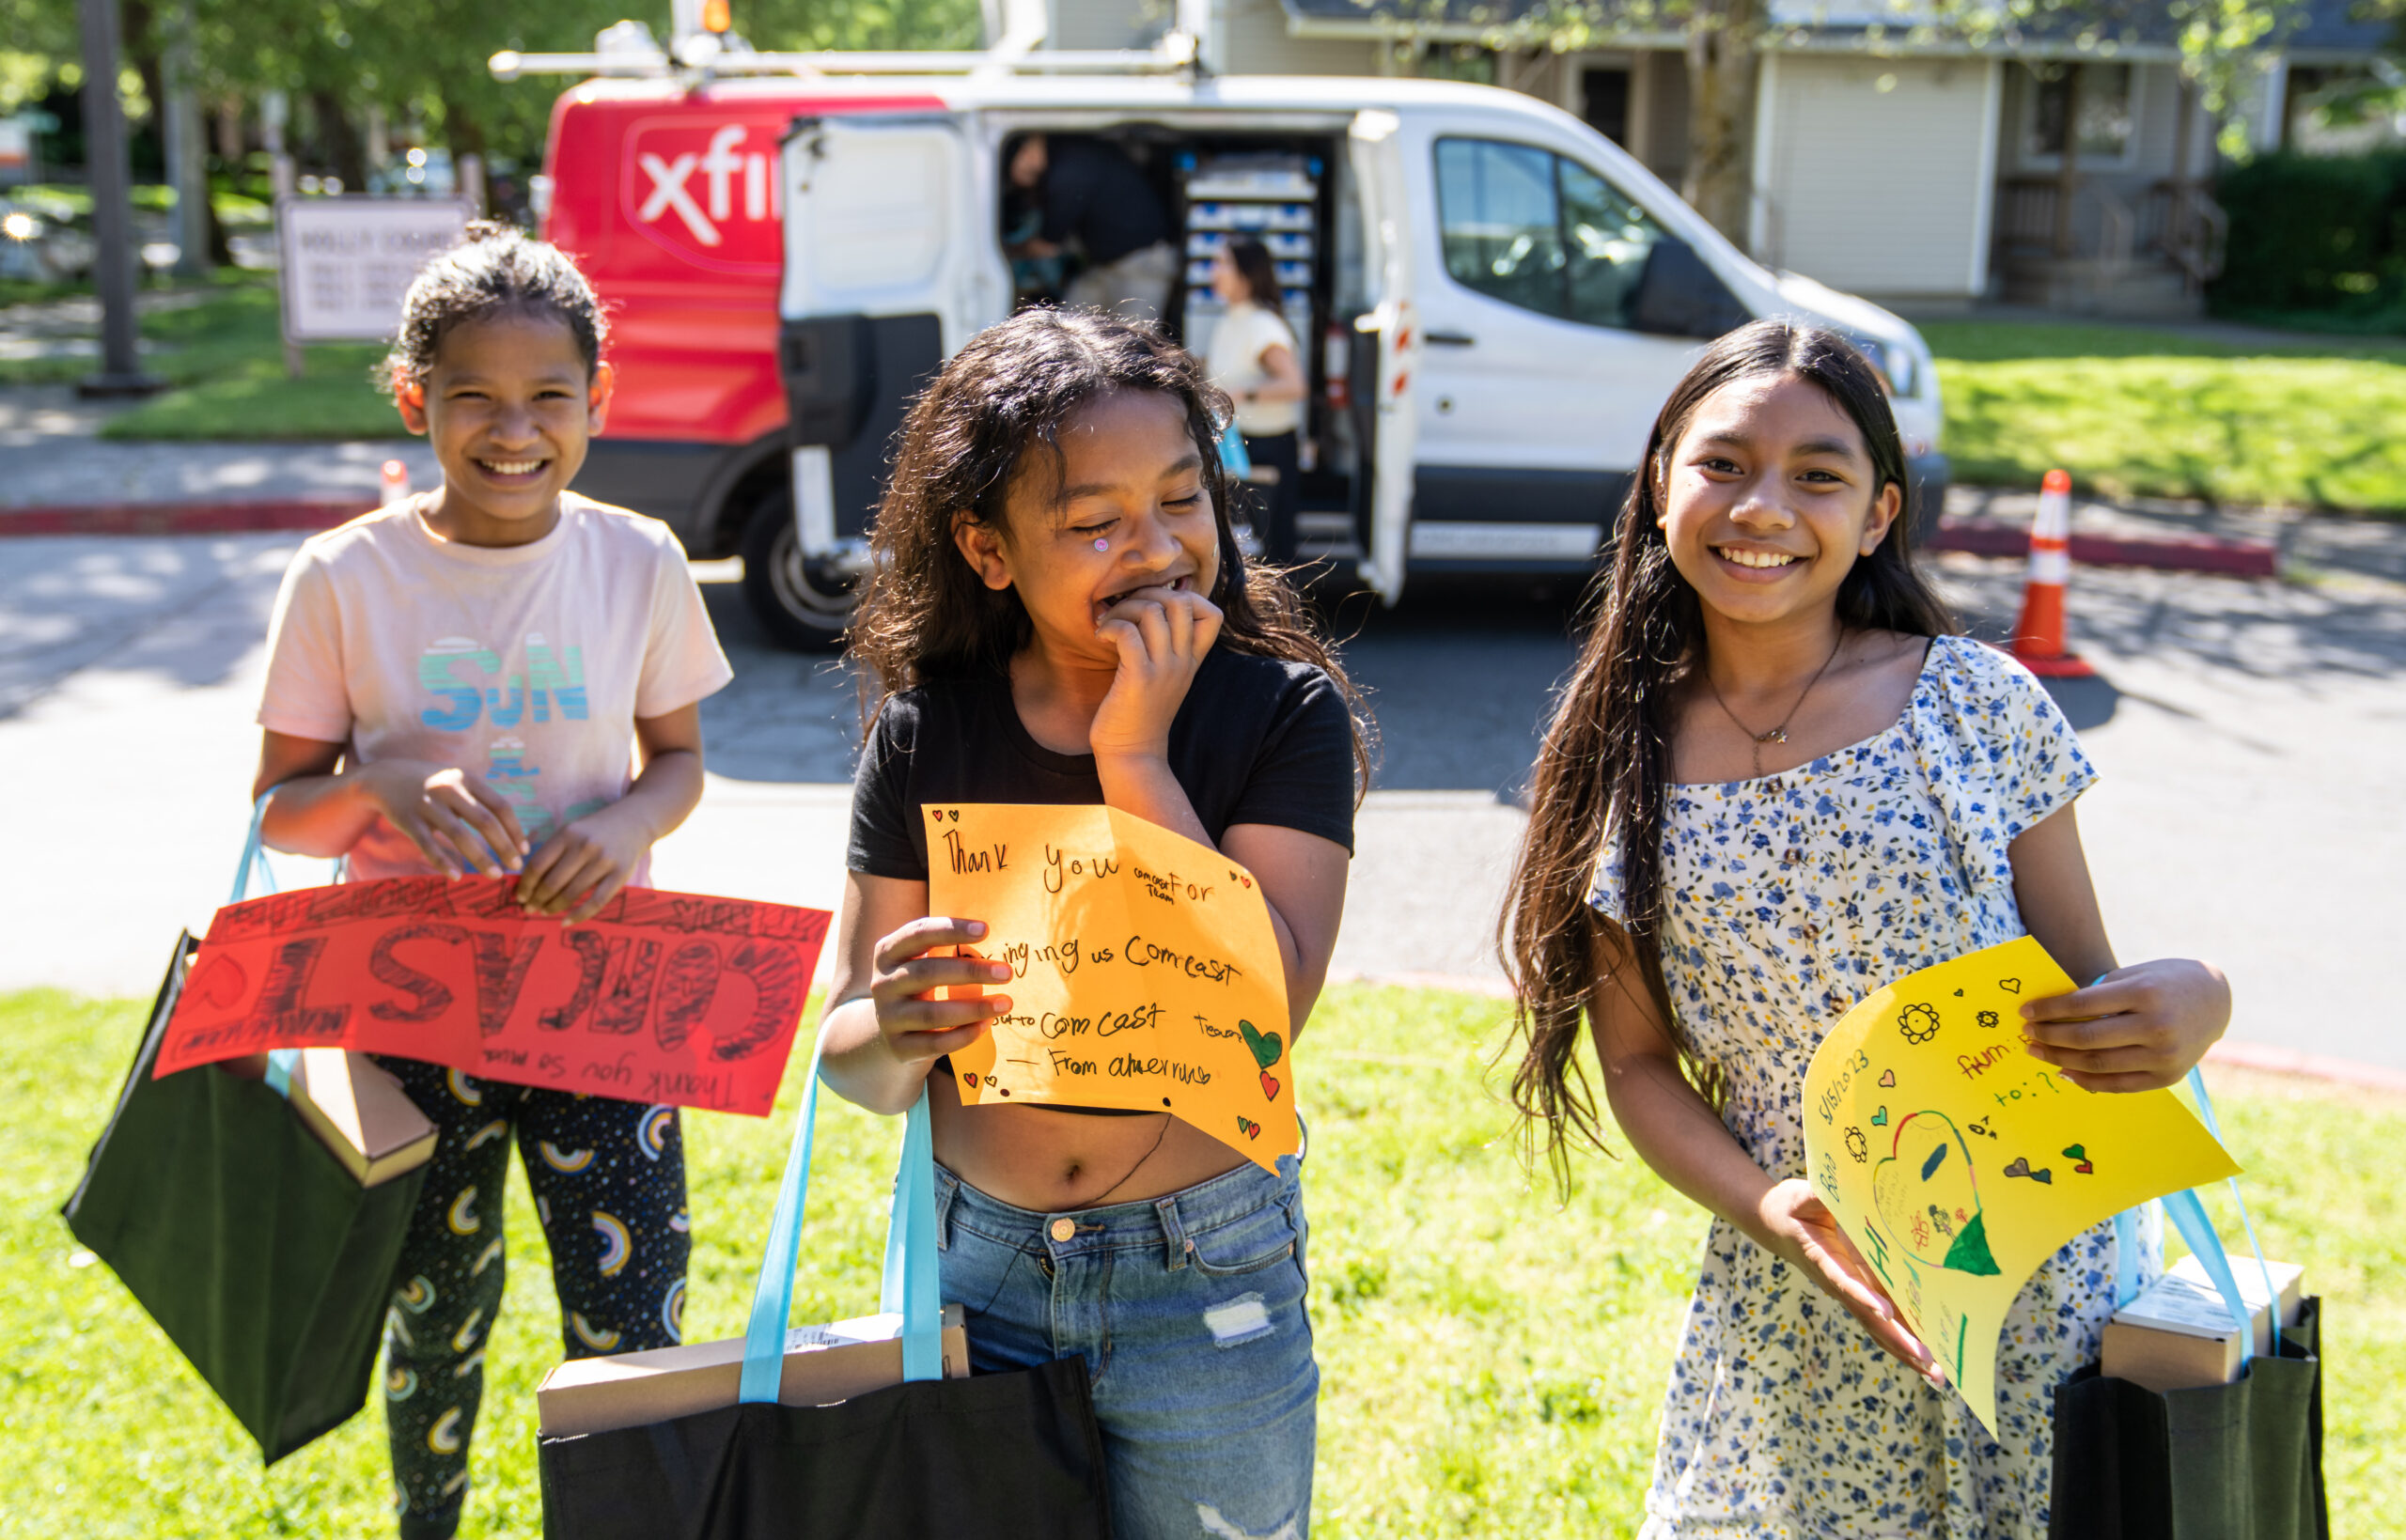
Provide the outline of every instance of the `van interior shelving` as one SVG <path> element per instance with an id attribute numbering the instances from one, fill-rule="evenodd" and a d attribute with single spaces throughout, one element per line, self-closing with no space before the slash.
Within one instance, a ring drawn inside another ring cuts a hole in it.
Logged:
<path id="1" fill-rule="evenodd" d="M 1112 144 L 1143 172 L 1169 216 L 1182 263 L 1161 326 L 1173 339 L 1202 356 L 1222 306 L 1210 288 L 1210 262 L 1223 241 L 1237 232 L 1257 235 L 1269 246 L 1282 283 L 1285 316 L 1296 338 L 1309 390 L 1302 439 L 1298 556 L 1305 561 L 1351 562 L 1362 555 L 1360 449 L 1366 436 L 1351 403 L 1357 399 L 1352 322 L 1368 308 L 1358 211 L 1345 140 L 1335 136 L 1193 132 L 1155 123 L 1120 124 L 1102 132 L 1062 130 Z M 1005 241 L 1027 231 L 1029 215 L 1000 176 L 1003 191 L 996 228 Z M 1060 293 L 1049 273 L 1033 285 L 1014 273 L 1014 306 L 1057 303 Z M 1000 166 L 1008 167 L 1025 134 L 1012 134 L 1000 147 Z"/>

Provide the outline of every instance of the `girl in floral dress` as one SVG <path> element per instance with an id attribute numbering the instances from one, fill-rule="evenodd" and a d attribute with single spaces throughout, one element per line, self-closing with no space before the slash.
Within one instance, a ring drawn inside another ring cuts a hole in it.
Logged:
<path id="1" fill-rule="evenodd" d="M 2117 1285 L 2110 1223 L 2076 1238 L 2039 1269 L 2015 1304 L 2001 1341 L 1995 1436 L 1968 1410 L 1804 1180 L 1801 1108 L 1805 1069 L 1821 1036 L 1858 1000 L 1896 976 L 2029 932 L 2086 988 L 2023 1007 L 2030 1052 L 2097 1092 L 2162 1088 L 2185 1074 L 2228 1021 L 2228 988 L 2211 966 L 2180 959 L 2117 966 L 2089 881 L 2071 804 L 2095 777 L 2069 725 L 2028 672 L 1961 635 L 1910 559 L 1903 451 L 1879 375 L 1835 333 L 1768 320 L 1729 334 L 1707 352 L 1665 402 L 1626 504 L 1600 611 L 1545 739 L 1504 939 L 1519 993 L 1517 1101 L 1543 1125 L 1558 1173 L 1571 1143 L 1601 1142 L 1599 1110 L 1577 1050 L 1583 1028 L 1595 1039 L 1612 1117 L 1650 1166 L 1715 1216 L 1666 1397 L 1643 1533 L 1651 1536 L 2041 1536 L 2049 1530 L 2053 1390 L 2096 1354 Z M 2161 1268 L 2160 1242 L 2149 1239 L 2141 1267 Z"/>

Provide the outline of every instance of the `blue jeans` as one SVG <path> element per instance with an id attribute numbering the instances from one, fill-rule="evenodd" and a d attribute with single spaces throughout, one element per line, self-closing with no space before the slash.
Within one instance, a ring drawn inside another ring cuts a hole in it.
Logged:
<path id="1" fill-rule="evenodd" d="M 1304 1300 L 1305 1227 L 1296 1158 L 1284 1157 L 1275 1177 L 1250 1164 L 1161 1199 L 1043 1215 L 1002 1203 L 937 1166 L 936 1203 L 944 1299 L 962 1304 L 975 1371 L 1020 1369 L 1077 1354 L 1090 1375 L 1117 1540 L 1303 1540 L 1308 1532 L 1319 1377 Z"/>

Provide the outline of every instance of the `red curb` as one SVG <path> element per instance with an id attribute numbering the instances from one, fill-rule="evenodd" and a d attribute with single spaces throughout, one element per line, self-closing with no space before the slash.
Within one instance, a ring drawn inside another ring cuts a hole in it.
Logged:
<path id="1" fill-rule="evenodd" d="M 2078 564 L 2203 572 L 2246 577 L 2277 576 L 2277 552 L 2271 542 L 2200 536 L 2118 537 L 2074 533 L 2069 539 L 2070 560 Z M 1929 549 L 2006 557 L 2026 556 L 2030 545 L 2027 526 L 1999 521 L 1976 518 L 1943 518 L 1928 544 Z"/>
<path id="2" fill-rule="evenodd" d="M 234 502 L 105 504 L 0 508 L 0 536 L 160 536 L 321 530 L 333 528 L 373 509 L 373 501 L 360 498 Z"/>
<path id="3" fill-rule="evenodd" d="M 2391 1094 L 2406 1095 L 2406 1071 L 2250 1042 L 2224 1039 L 2211 1047 L 2206 1056 L 2206 1063 L 2252 1070 L 2322 1080 Z"/>

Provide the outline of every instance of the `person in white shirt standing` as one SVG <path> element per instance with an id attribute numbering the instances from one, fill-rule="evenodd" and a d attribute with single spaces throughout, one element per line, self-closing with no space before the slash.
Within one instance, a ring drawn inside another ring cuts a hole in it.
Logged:
<path id="1" fill-rule="evenodd" d="M 704 789 L 699 702 L 732 678 L 680 547 L 664 524 L 568 491 L 603 419 L 614 381 L 601 302 L 566 254 L 502 226 L 479 224 L 417 274 L 385 372 L 405 427 L 431 439 L 444 484 L 309 539 L 292 561 L 274 612 L 261 706 L 262 753 L 254 792 L 271 796 L 262 832 L 274 848 L 348 860 L 352 880 L 423 875 L 504 879 L 523 911 L 573 926 L 648 876 L 651 848 L 692 812 Z M 493 1081 L 428 1062 L 378 1056 L 439 1130 L 428 1179 L 397 1268 L 387 1337 L 385 1403 L 401 1540 L 448 1540 L 460 1526 L 489 1335 L 504 1293 L 503 1192 L 517 1143 L 548 1242 L 566 1353 L 573 1357 L 667 1346 L 680 1341 L 690 1239 L 680 1128 L 675 1107 Z"/>
<path id="2" fill-rule="evenodd" d="M 1235 402 L 1235 423 L 1256 472 L 1275 474 L 1267 486 L 1255 485 L 1256 527 L 1267 560 L 1279 566 L 1292 565 L 1296 556 L 1296 525 L 1299 502 L 1299 434 L 1307 390 L 1296 340 L 1282 313 L 1280 286 L 1271 256 L 1261 241 L 1251 236 L 1232 236 L 1213 261 L 1211 284 L 1228 310 L 1211 330 L 1206 364 L 1210 376 Z"/>

